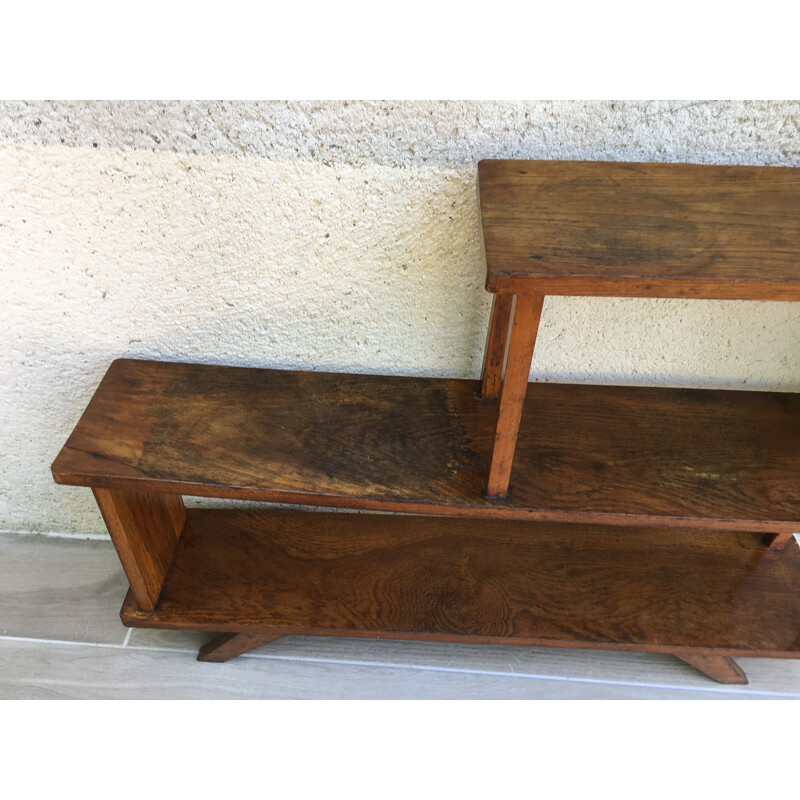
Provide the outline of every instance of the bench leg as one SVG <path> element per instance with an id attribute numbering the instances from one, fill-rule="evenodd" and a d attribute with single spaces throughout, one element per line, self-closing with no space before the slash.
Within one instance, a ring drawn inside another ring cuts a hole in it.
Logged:
<path id="1" fill-rule="evenodd" d="M 156 608 L 161 591 L 186 520 L 186 511 L 180 495 L 98 489 L 94 489 L 94 495 L 140 609 L 150 611 Z"/>
<path id="2" fill-rule="evenodd" d="M 783 550 L 791 543 L 794 538 L 794 534 L 790 533 L 786 534 L 765 534 L 763 538 L 763 542 L 769 549 L 779 551 Z"/>
<path id="3" fill-rule="evenodd" d="M 487 497 L 504 500 L 507 495 L 520 421 L 524 403 L 534 348 L 544 300 L 544 295 L 518 295 L 511 330 L 505 374 L 500 392 L 499 407 L 487 484 Z"/>
<path id="4" fill-rule="evenodd" d="M 497 398 L 500 388 L 505 357 L 514 296 L 510 294 L 494 294 L 491 317 L 486 343 L 481 381 L 480 398 L 488 400 Z"/>
<path id="5" fill-rule="evenodd" d="M 263 634 L 233 633 L 226 633 L 217 636 L 200 649 L 197 660 L 207 662 L 222 663 L 283 637 L 282 634 L 275 635 Z"/>
<path id="6" fill-rule="evenodd" d="M 676 657 L 695 668 L 718 683 L 744 685 L 748 683 L 745 673 L 731 657 L 715 655 L 682 655 L 676 655 Z"/>

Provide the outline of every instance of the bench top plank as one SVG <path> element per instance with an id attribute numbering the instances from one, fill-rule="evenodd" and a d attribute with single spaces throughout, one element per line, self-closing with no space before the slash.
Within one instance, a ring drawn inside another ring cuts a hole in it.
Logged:
<path id="1" fill-rule="evenodd" d="M 478 167 L 478 188 L 487 266 L 487 290 L 496 292 L 602 296 L 669 297 L 769 300 L 800 300 L 800 169 L 786 167 L 717 166 L 682 164 L 500 160 L 483 160 Z"/>
<path id="2" fill-rule="evenodd" d="M 459 516 L 788 533 L 800 532 L 800 502 L 796 478 L 800 470 L 800 394 L 529 383 L 509 499 L 501 504 L 484 498 L 484 484 L 497 406 L 480 402 L 477 381 L 431 378 L 303 372 L 121 359 L 113 363 L 52 469 L 57 483 L 112 489 Z"/>

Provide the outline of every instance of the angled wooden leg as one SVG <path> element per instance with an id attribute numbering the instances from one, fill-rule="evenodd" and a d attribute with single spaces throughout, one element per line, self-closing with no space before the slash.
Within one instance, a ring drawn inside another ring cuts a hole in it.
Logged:
<path id="1" fill-rule="evenodd" d="M 217 636 L 200 649 L 197 661 L 222 663 L 283 637 L 283 633 L 273 635 L 265 634 L 231 633 L 225 633 Z"/>
<path id="2" fill-rule="evenodd" d="M 186 519 L 186 512 L 181 495 L 94 489 L 94 495 L 140 609 L 150 611 L 155 609 L 180 536 Z"/>
<path id="3" fill-rule="evenodd" d="M 718 683 L 743 685 L 749 683 L 745 673 L 731 657 L 716 655 L 689 655 L 681 654 L 676 657 L 692 666 Z"/>
<path id="4" fill-rule="evenodd" d="M 772 550 L 781 551 L 794 540 L 794 534 L 790 533 L 785 534 L 765 534 L 762 541 Z"/>
<path id="5" fill-rule="evenodd" d="M 480 395 L 482 399 L 496 399 L 499 393 L 505 357 L 514 296 L 510 294 L 494 294 L 491 317 L 485 348 Z"/>
<path id="6" fill-rule="evenodd" d="M 544 295 L 517 295 L 504 376 L 500 393 L 500 399 L 487 486 L 487 498 L 504 499 L 507 495 L 520 421 L 524 403 L 533 353 L 544 300 Z"/>

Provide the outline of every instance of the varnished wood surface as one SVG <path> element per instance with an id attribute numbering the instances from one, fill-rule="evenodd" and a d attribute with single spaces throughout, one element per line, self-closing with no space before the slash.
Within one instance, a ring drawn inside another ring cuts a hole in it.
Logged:
<path id="1" fill-rule="evenodd" d="M 158 600 L 162 585 L 184 525 L 186 512 L 181 496 L 147 492 L 109 490 L 96 487 L 94 495 L 140 608 L 153 609 Z"/>
<path id="2" fill-rule="evenodd" d="M 542 295 L 519 295 L 516 300 L 509 344 L 506 368 L 501 389 L 488 475 L 486 495 L 492 499 L 503 500 L 507 497 L 521 417 L 524 409 L 531 365 L 544 299 Z"/>
<path id="3" fill-rule="evenodd" d="M 484 499 L 485 479 L 498 406 L 481 402 L 476 381 L 299 372 L 127 360 L 115 361 L 53 466 L 56 482 L 86 486 L 382 510 L 475 516 L 790 533 L 800 530 L 800 499 L 796 478 L 800 470 L 800 395 L 790 394 L 529 383 L 512 475 L 511 494 L 501 503 Z"/>
<path id="4" fill-rule="evenodd" d="M 200 648 L 197 659 L 199 661 L 217 663 L 223 663 L 251 651 L 259 648 L 282 637 L 263 634 L 230 633 L 221 634 L 205 644 Z"/>
<path id="5" fill-rule="evenodd" d="M 497 399 L 500 389 L 513 304 L 513 296 L 508 294 L 496 294 L 493 299 L 492 309 L 485 350 L 481 381 L 481 397 L 486 400 Z"/>
<path id="6" fill-rule="evenodd" d="M 322 512 L 191 510 L 157 610 L 140 612 L 130 592 L 121 612 L 125 625 L 272 634 L 294 633 L 650 650 L 677 653 L 800 657 L 800 551 L 793 547 L 779 554 L 763 546 L 759 535 L 625 529 L 404 515 L 371 515 Z"/>
<path id="7" fill-rule="evenodd" d="M 559 698 L 577 697 L 704 698 L 800 697 L 800 659 L 737 658 L 749 677 L 749 686 L 721 687 L 669 654 L 593 650 L 318 636 L 288 636 L 220 667 L 195 663 L 196 651 L 213 636 L 212 632 L 122 627 L 118 607 L 128 585 L 111 542 L 0 533 L 0 606 L 3 610 L 0 641 L 0 697 L 159 697 L 278 696 L 332 696 L 375 695 L 427 696 L 434 685 L 461 698 L 519 692 L 521 696 Z M 349 672 L 353 664 L 361 665 L 355 674 Z"/>
<path id="8" fill-rule="evenodd" d="M 696 655 L 684 654 L 678 657 L 715 681 L 723 684 L 746 685 L 748 680 L 744 670 L 730 657 L 714 655 Z"/>
<path id="9" fill-rule="evenodd" d="M 487 289 L 496 292 L 616 296 L 692 297 L 773 300 L 800 300 L 800 169 L 785 167 L 715 166 L 704 165 L 594 162 L 486 160 L 479 163 L 478 188 L 487 265 Z"/>

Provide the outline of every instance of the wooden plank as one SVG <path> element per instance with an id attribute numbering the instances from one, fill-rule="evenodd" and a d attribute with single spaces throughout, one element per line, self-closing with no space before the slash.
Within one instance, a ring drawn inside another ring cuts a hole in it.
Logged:
<path id="1" fill-rule="evenodd" d="M 684 654 L 676 657 L 694 667 L 718 683 L 727 684 L 745 685 L 749 682 L 745 673 L 741 668 L 732 658 L 718 655 L 690 655 Z"/>
<path id="2" fill-rule="evenodd" d="M 800 549 L 772 553 L 756 534 L 625 529 L 420 516 L 271 511 L 189 510 L 187 524 L 156 611 L 141 613 L 130 594 L 122 609 L 123 622 L 131 626 L 274 634 L 313 634 L 486 643 L 506 643 L 714 655 L 800 657 Z"/>
<path id="3" fill-rule="evenodd" d="M 513 304 L 514 296 L 505 294 L 496 294 L 493 299 L 491 317 L 487 336 L 481 382 L 481 396 L 484 400 L 497 399 L 500 389 Z"/>
<path id="4" fill-rule="evenodd" d="M 494 499 L 504 499 L 507 495 L 521 417 L 526 398 L 529 374 L 544 300 L 542 295 L 517 295 L 510 338 L 506 368 L 500 395 L 499 407 L 492 448 L 486 495 Z"/>
<path id="5" fill-rule="evenodd" d="M 798 168 L 597 162 L 483 160 L 478 167 L 479 196 L 487 266 L 487 289 L 495 292 L 647 297 L 684 297 L 767 300 L 800 300 L 800 172 Z"/>
<path id="6" fill-rule="evenodd" d="M 799 394 L 529 383 L 516 449 L 513 491 L 504 504 L 484 499 L 485 483 L 498 408 L 477 398 L 478 381 L 267 370 L 145 361 L 115 361 L 53 466 L 56 482 L 104 488 L 377 510 L 516 519 L 792 533 L 800 529 L 800 501 L 795 478 L 800 472 L 800 398 Z"/>
<path id="7" fill-rule="evenodd" d="M 1 631 L 6 638 L 15 636 L 122 645 L 126 632 L 120 621 L 118 601 L 128 586 L 111 541 L 91 541 L 35 535 L 0 534 L 0 606 L 4 611 Z M 704 676 L 684 668 L 673 656 L 627 652 L 531 647 L 520 647 L 312 636 L 290 636 L 269 645 L 262 653 L 300 662 L 310 659 L 441 670 L 481 672 L 596 682 L 618 682 L 679 687 L 707 685 Z M 800 693 L 800 660 L 752 658 L 740 662 L 750 680 L 749 691 Z M 130 631 L 128 646 L 197 651 L 209 638 L 208 632 L 140 628 Z"/>
<path id="8" fill-rule="evenodd" d="M 147 610 L 155 608 L 186 518 L 186 513 L 181 496 L 140 492 L 125 492 L 103 489 L 94 489 L 95 497 L 125 572 L 140 608 Z"/>
<path id="9" fill-rule="evenodd" d="M 200 648 L 197 659 L 199 661 L 218 663 L 226 662 L 246 653 L 259 648 L 282 637 L 281 635 L 271 636 L 266 634 L 228 633 L 217 636 Z"/>

